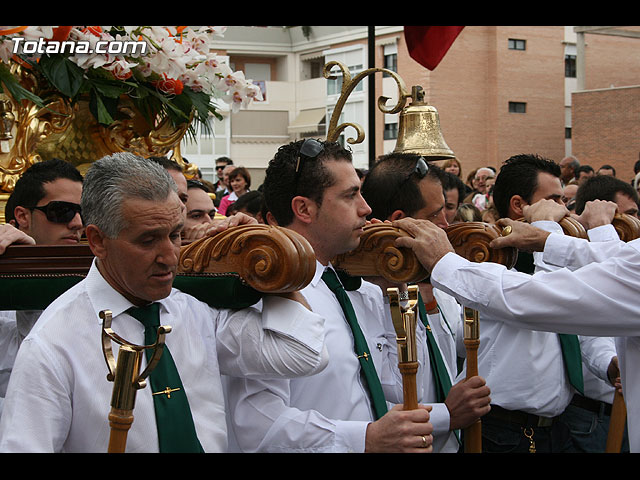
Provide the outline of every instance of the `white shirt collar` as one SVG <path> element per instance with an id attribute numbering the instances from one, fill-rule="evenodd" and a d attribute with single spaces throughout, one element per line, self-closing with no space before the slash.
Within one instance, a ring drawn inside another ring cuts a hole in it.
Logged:
<path id="1" fill-rule="evenodd" d="M 104 278 L 97 267 L 97 259 L 94 259 L 86 278 L 87 286 L 87 293 L 92 307 L 95 314 L 95 318 L 98 323 L 102 323 L 102 319 L 99 317 L 99 313 L 104 310 L 109 310 L 112 314 L 112 318 L 114 318 L 135 305 L 114 289 Z M 158 300 L 164 310 L 167 310 L 166 305 L 162 302 L 166 299 Z"/>

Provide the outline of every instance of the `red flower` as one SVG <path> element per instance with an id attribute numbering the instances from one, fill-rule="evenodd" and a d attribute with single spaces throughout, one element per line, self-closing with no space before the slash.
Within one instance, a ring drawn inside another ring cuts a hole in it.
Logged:
<path id="1" fill-rule="evenodd" d="M 83 33 L 87 33 L 87 32 L 92 34 L 95 36 L 100 37 L 102 32 L 102 28 L 99 26 L 87 26 L 83 31 L 82 29 Z"/>
<path id="2" fill-rule="evenodd" d="M 164 73 L 164 78 L 153 83 L 158 89 L 165 93 L 170 94 L 179 95 L 182 93 L 184 85 L 181 81 L 177 79 L 169 78 Z"/>
<path id="3" fill-rule="evenodd" d="M 53 41 L 62 41 L 67 40 L 71 31 L 73 27 L 71 26 L 60 26 L 54 29 L 53 30 L 53 37 L 50 39 Z"/>

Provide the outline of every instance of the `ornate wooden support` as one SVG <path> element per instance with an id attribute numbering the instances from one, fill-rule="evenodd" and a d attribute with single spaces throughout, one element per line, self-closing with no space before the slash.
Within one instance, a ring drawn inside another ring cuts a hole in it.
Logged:
<path id="1" fill-rule="evenodd" d="M 182 248 L 178 272 L 182 274 L 194 274 L 235 272 L 252 287 L 261 292 L 270 293 L 285 293 L 299 290 L 310 282 L 315 272 L 316 264 L 315 255 L 312 248 L 306 239 L 294 231 L 281 227 L 262 225 L 248 225 L 234 227 L 210 237 L 202 238 Z"/>
<path id="2" fill-rule="evenodd" d="M 398 247 L 394 244 L 397 237 L 410 235 L 408 233 L 387 223 L 371 224 L 364 227 L 359 246 L 350 252 L 338 256 L 332 263 L 335 268 L 341 269 L 354 276 L 382 277 L 393 283 L 414 283 L 424 280 L 429 274 L 419 261 L 411 249 Z"/>
<path id="3" fill-rule="evenodd" d="M 517 250 L 513 248 L 491 249 L 488 244 L 494 239 L 502 235 L 502 230 L 495 225 L 482 222 L 463 222 L 461 223 L 453 224 L 445 229 L 451 244 L 457 254 L 473 262 L 492 262 L 501 264 L 509 268 L 513 267 L 517 259 Z"/>

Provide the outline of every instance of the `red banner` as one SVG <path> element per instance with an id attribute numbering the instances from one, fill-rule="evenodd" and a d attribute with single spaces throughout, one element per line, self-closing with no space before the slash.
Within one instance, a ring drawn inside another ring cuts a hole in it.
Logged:
<path id="1" fill-rule="evenodd" d="M 404 26 L 404 34 L 410 56 L 419 63 L 430 70 L 434 70 L 440 62 L 464 27 L 462 26 Z"/>

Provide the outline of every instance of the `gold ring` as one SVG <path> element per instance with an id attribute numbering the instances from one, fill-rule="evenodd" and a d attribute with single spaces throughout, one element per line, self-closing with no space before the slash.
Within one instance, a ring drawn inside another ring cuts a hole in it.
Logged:
<path id="1" fill-rule="evenodd" d="M 501 233 L 501 236 L 506 236 L 512 233 L 512 227 L 509 225 L 508 225 L 504 227 Z"/>
<path id="2" fill-rule="evenodd" d="M 427 448 L 428 446 L 427 440 L 425 436 L 423 435 L 421 436 L 422 440 L 422 448 Z"/>

